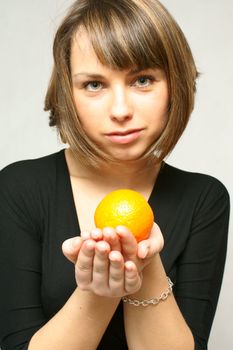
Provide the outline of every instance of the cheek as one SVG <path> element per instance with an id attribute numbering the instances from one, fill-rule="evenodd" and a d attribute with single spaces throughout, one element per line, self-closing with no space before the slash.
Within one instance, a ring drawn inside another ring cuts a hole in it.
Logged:
<path id="1" fill-rule="evenodd" d="M 159 94 L 156 94 L 155 98 L 157 102 L 157 107 L 160 112 L 164 114 L 167 114 L 169 101 L 169 96 L 167 86 L 165 86 L 157 93 Z"/>
<path id="2" fill-rule="evenodd" d="M 78 117 L 82 125 L 85 127 L 85 126 L 88 122 L 90 119 L 91 111 L 90 104 L 89 104 L 83 99 L 79 97 L 75 96 L 74 97 L 75 106 L 77 113 Z"/>
<path id="3" fill-rule="evenodd" d="M 77 113 L 79 114 L 77 115 L 82 115 L 85 110 L 88 110 L 88 104 L 86 103 L 85 102 L 81 97 L 74 95 L 74 101 Z"/>
<path id="4" fill-rule="evenodd" d="M 75 105 L 78 117 L 83 129 L 88 137 L 94 140 L 96 136 L 96 132 L 99 130 L 100 122 L 98 117 L 101 115 L 100 110 L 99 108 L 93 107 L 93 104 L 83 99 L 78 98 L 80 99 L 75 99 Z"/>
<path id="5" fill-rule="evenodd" d="M 87 118 L 89 120 L 92 115 L 92 119 L 97 119 L 95 118 L 101 115 L 99 114 L 102 114 L 104 110 L 104 104 L 102 100 L 103 99 L 92 99 L 90 98 L 88 99 L 81 96 L 74 96 L 75 105 L 76 109 L 77 112 L 80 117 L 80 121 L 82 119 L 84 122 Z"/>
<path id="6" fill-rule="evenodd" d="M 140 101 L 139 99 L 137 102 L 137 111 L 138 109 L 140 115 L 144 116 L 145 118 L 149 120 L 160 121 L 166 123 L 168 111 L 168 99 L 166 95 L 162 96 L 157 96 L 153 95 L 148 98 Z"/>

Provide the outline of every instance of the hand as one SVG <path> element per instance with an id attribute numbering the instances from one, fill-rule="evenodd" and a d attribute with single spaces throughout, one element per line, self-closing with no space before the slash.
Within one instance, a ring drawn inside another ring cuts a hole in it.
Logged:
<path id="1" fill-rule="evenodd" d="M 115 229 L 107 229 L 107 236 L 103 230 L 103 239 L 107 241 L 110 245 L 113 240 L 115 245 L 115 249 L 117 248 L 121 251 L 125 261 L 133 261 L 136 265 L 140 273 L 149 263 L 150 263 L 153 257 L 161 251 L 164 245 L 164 240 L 160 229 L 158 225 L 154 223 L 151 233 L 148 239 L 142 241 L 137 243 L 135 238 L 127 228 L 123 226 L 119 226 Z M 108 237 L 111 237 L 111 241 L 108 240 Z M 121 242 L 117 242 L 117 238 Z M 118 247 L 120 244 L 120 250 Z"/>
<path id="2" fill-rule="evenodd" d="M 150 234 L 149 238 L 138 243 L 138 257 L 142 259 L 149 259 L 153 257 L 155 255 L 161 252 L 164 246 L 164 240 L 163 236 L 159 227 L 156 223 L 154 223 Z"/>
<path id="3" fill-rule="evenodd" d="M 88 239 L 92 239 L 98 242 L 102 240 L 106 241 L 109 245 L 112 251 L 117 251 L 122 252 L 125 261 L 131 260 L 138 265 L 140 272 L 147 265 L 148 265 L 153 257 L 163 249 L 164 244 L 164 240 L 162 234 L 158 225 L 154 223 L 151 233 L 148 239 L 142 241 L 137 244 L 136 240 L 129 230 L 125 227 L 119 225 L 116 229 L 110 228 L 105 228 L 102 230 L 96 228 L 91 231 L 85 231 L 81 233 L 81 237 L 76 237 L 69 239 L 64 242 L 62 247 L 64 255 L 72 262 L 75 263 L 77 259 L 81 246 L 84 241 Z"/>
<path id="4" fill-rule="evenodd" d="M 95 229 L 89 232 L 84 232 L 80 235 L 85 239 L 91 238 L 96 241 L 103 240 L 109 243 L 111 250 L 115 250 L 122 251 L 125 260 L 129 260 L 135 254 L 136 250 L 138 258 L 143 259 L 148 259 L 152 257 L 163 249 L 164 244 L 164 240 L 160 229 L 158 225 L 154 222 L 149 238 L 140 242 L 137 244 L 136 240 L 129 230 L 123 226 L 119 226 L 115 229 L 106 227 L 102 230 L 98 229 Z"/>
<path id="5" fill-rule="evenodd" d="M 90 231 L 83 231 L 81 232 L 81 236 L 76 236 L 68 239 L 63 242 L 62 247 L 63 254 L 65 255 L 67 259 L 74 263 L 75 263 L 78 257 L 79 252 L 83 242 L 89 239 L 92 239 L 97 242 L 101 240 L 103 240 L 103 231 L 97 228 L 94 229 Z M 112 242 L 111 243 L 111 250 L 119 250 L 119 243 L 115 244 L 114 243 L 114 239 L 116 239 L 116 237 L 114 237 Z M 111 241 L 111 235 L 110 233 L 109 241 Z M 105 230 L 108 231 L 107 227 Z M 118 237 L 117 240 L 119 241 Z"/>
<path id="6" fill-rule="evenodd" d="M 122 255 L 119 251 L 111 251 L 110 245 L 103 240 L 97 242 L 92 239 L 88 239 L 83 242 L 81 238 L 76 240 L 76 249 L 79 250 L 76 262 L 75 263 L 75 274 L 78 287 L 83 290 L 91 291 L 98 295 L 110 297 L 121 297 L 125 295 L 134 293 L 141 288 L 141 278 L 134 263 L 130 261 L 124 262 L 124 259 Z M 63 250 L 66 255 L 66 244 L 63 244 Z"/>

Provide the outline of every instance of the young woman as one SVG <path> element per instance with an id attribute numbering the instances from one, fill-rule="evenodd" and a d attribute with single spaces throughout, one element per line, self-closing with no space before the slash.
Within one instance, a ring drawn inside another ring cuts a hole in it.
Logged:
<path id="1" fill-rule="evenodd" d="M 0 174 L 0 274 L 1 278 L 0 307 L 1 326 L 0 331 L 2 350 L 20 349 L 39 350 L 118 349 L 149 350 L 183 350 L 206 349 L 220 290 L 226 254 L 229 208 L 229 196 L 224 186 L 213 177 L 176 169 L 163 161 L 176 144 L 185 128 L 193 108 L 197 72 L 191 52 L 182 31 L 161 3 L 155 0 L 77 0 L 57 31 L 54 43 L 54 67 L 44 109 L 50 110 L 50 126 L 56 126 L 61 138 L 69 147 L 57 153 L 39 159 L 17 162 L 3 169 Z M 138 244 L 127 228 L 122 226 L 101 229 L 95 228 L 93 217 L 96 206 L 107 193 L 118 188 L 128 188 L 140 192 L 149 202 L 155 214 L 155 223 L 149 238 Z"/>

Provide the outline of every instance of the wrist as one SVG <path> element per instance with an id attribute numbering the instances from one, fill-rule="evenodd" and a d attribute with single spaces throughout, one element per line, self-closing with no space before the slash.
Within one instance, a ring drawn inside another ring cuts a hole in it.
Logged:
<path id="1" fill-rule="evenodd" d="M 80 308 L 85 308 L 87 312 L 89 311 L 93 312 L 93 308 L 97 311 L 98 309 L 102 310 L 104 308 L 116 309 L 121 299 L 120 297 L 114 297 L 100 296 L 91 291 L 86 291 L 82 290 L 77 287 L 73 294 L 73 296 L 77 301 L 78 304 Z"/>
<path id="2" fill-rule="evenodd" d="M 168 284 L 167 289 L 162 292 L 159 296 L 149 299 L 140 299 L 142 300 L 136 299 L 131 298 L 133 297 L 125 296 L 122 298 L 123 302 L 128 303 L 131 305 L 136 306 L 141 306 L 146 307 L 150 305 L 156 305 L 160 303 L 161 301 L 165 301 L 169 296 L 171 293 L 172 295 L 173 288 L 173 284 L 169 277 L 167 277 L 167 280 Z"/>
<path id="3" fill-rule="evenodd" d="M 131 297 L 139 299 L 147 299 L 154 298 L 155 295 L 158 295 L 168 287 L 168 283 L 166 273 L 162 264 L 159 253 L 158 255 L 157 253 L 151 260 L 149 264 L 143 269 L 142 274 L 143 278 L 142 279 L 142 284 L 140 290 L 130 295 Z"/>

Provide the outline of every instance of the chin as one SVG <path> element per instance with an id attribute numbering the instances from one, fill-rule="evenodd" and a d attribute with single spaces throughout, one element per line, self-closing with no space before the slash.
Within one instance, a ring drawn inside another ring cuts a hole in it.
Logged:
<path id="1" fill-rule="evenodd" d="M 145 153 L 140 153 L 136 152 L 138 153 L 130 153 L 126 154 L 126 153 L 115 154 L 111 154 L 111 155 L 115 161 L 122 162 L 130 162 L 137 161 L 143 159 Z"/>
<path id="2" fill-rule="evenodd" d="M 106 153 L 109 156 L 115 161 L 120 162 L 131 162 L 140 160 L 144 159 L 146 153 L 147 153 L 151 146 L 145 145 L 142 148 L 142 145 L 136 145 L 133 147 L 124 147 L 120 149 L 108 148 Z"/>

